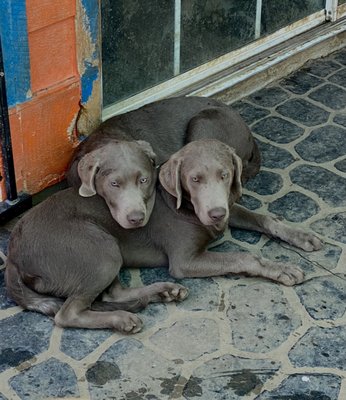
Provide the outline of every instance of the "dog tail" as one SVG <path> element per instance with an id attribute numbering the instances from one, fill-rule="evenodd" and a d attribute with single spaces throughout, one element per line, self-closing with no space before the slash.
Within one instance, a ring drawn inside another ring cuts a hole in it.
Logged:
<path id="1" fill-rule="evenodd" d="M 149 299 L 145 298 L 141 298 L 139 299 L 138 299 L 126 301 L 121 302 L 121 301 L 114 302 L 96 301 L 91 305 L 91 310 L 96 311 L 111 311 L 120 310 L 132 312 L 136 313 L 137 312 L 143 309 L 148 305 Z"/>
<path id="2" fill-rule="evenodd" d="M 6 261 L 5 280 L 8 296 L 19 305 L 27 310 L 34 311 L 53 317 L 59 310 L 64 302 L 64 300 L 56 297 L 41 294 L 33 290 L 27 286 L 20 275 L 16 265 L 7 259 Z"/>

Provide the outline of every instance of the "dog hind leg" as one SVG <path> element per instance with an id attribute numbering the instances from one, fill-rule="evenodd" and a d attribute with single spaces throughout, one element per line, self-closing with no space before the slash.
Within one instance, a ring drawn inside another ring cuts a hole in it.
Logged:
<path id="1" fill-rule="evenodd" d="M 57 297 L 41 294 L 33 290 L 26 285 L 22 279 L 16 266 L 8 260 L 6 261 L 5 278 L 8 296 L 12 299 L 19 305 L 24 308 L 29 310 L 38 312 L 50 316 L 55 316 L 64 302 L 64 300 Z"/>

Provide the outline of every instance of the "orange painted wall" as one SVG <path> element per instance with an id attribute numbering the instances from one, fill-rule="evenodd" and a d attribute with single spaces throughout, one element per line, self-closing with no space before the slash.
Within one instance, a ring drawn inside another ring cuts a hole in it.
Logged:
<path id="1" fill-rule="evenodd" d="M 74 129 L 74 123 L 79 110 L 80 94 L 80 79 L 77 68 L 75 24 L 76 5 L 74 0 L 26 0 L 27 12 L 32 99 L 13 107 L 9 110 L 13 150 L 18 191 L 23 190 L 33 194 L 62 179 L 73 149 L 76 144 L 76 137 Z"/>

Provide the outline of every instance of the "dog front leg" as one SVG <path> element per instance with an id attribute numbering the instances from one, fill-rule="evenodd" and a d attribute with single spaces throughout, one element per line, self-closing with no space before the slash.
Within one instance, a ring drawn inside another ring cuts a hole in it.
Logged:
<path id="1" fill-rule="evenodd" d="M 234 204 L 230 211 L 229 225 L 232 227 L 256 231 L 267 234 L 267 235 L 284 241 L 289 244 L 309 252 L 321 249 L 322 247 L 322 241 L 315 235 L 310 232 L 307 232 L 300 228 L 291 226 L 281 221 L 277 218 L 256 213 L 245 208 L 237 204 Z"/>
<path id="2" fill-rule="evenodd" d="M 137 301 L 145 305 L 149 303 L 160 302 L 182 301 L 188 296 L 188 289 L 179 284 L 170 282 L 159 282 L 146 286 L 135 288 L 123 288 L 121 285 L 117 277 L 109 289 L 102 294 L 102 300 L 106 302 L 130 302 Z"/>
<path id="3" fill-rule="evenodd" d="M 170 261 L 169 270 L 171 275 L 177 278 L 190 278 L 218 276 L 232 274 L 244 274 L 250 276 L 254 276 L 263 277 L 283 284 L 287 286 L 291 286 L 302 282 L 304 278 L 304 273 L 296 266 L 286 263 L 275 262 L 246 253 L 240 252 L 221 253 L 205 251 L 195 256 L 189 260 L 173 257 Z"/>

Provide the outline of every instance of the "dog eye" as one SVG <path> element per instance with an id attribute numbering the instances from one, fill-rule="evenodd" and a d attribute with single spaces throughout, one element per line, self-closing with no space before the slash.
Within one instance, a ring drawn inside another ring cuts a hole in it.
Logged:
<path id="1" fill-rule="evenodd" d="M 223 179 L 226 179 L 228 177 L 228 173 L 227 172 L 223 172 L 221 175 L 222 180 Z"/>
<path id="2" fill-rule="evenodd" d="M 143 184 L 148 182 L 148 178 L 144 177 L 143 177 L 141 178 L 140 179 L 140 183 Z"/>
<path id="3" fill-rule="evenodd" d="M 193 183 L 194 182 L 198 182 L 199 181 L 198 177 L 194 176 L 192 178 Z"/>
<path id="4" fill-rule="evenodd" d="M 110 183 L 112 187 L 119 187 L 119 183 L 116 181 L 111 181 Z"/>

